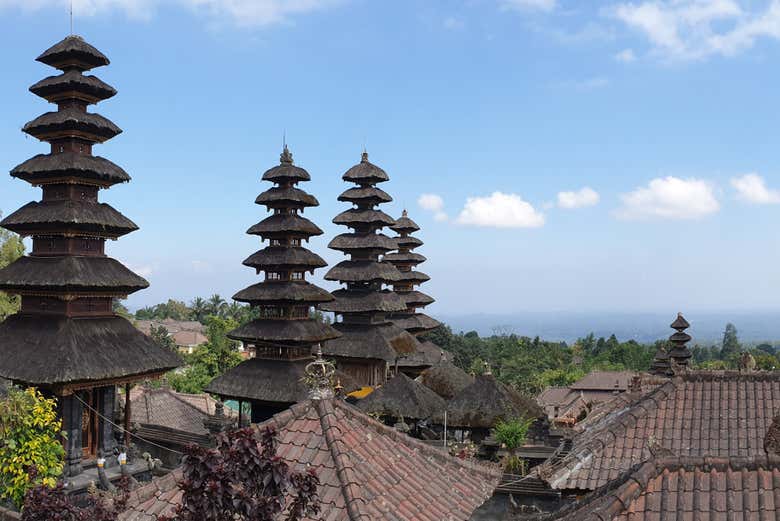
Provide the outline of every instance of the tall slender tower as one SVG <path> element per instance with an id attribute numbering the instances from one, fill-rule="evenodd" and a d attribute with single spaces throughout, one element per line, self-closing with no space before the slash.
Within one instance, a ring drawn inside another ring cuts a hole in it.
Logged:
<path id="1" fill-rule="evenodd" d="M 113 301 L 147 287 L 148 282 L 105 254 L 105 242 L 139 229 L 135 224 L 109 205 L 97 202 L 99 191 L 130 180 L 128 173 L 108 160 L 92 155 L 92 147 L 118 135 L 122 131 L 105 117 L 87 111 L 88 106 L 115 96 L 116 90 L 94 76 L 83 74 L 91 69 L 109 64 L 109 59 L 78 36 L 69 36 L 36 59 L 63 72 L 45 79 L 29 88 L 33 93 L 57 105 L 57 111 L 45 113 L 24 126 L 23 132 L 50 144 L 50 153 L 34 157 L 13 169 L 10 175 L 42 188 L 42 200 L 25 205 L 0 223 L 4 228 L 32 238 L 32 252 L 0 271 L 0 290 L 21 296 L 21 311 L 0 324 L 0 375 L 19 384 L 37 386 L 57 398 L 67 437 L 65 475 L 79 474 L 82 460 L 95 458 L 100 451 L 110 456 L 115 446 L 113 425 L 103 420 L 114 416 L 115 386 L 155 377 L 179 365 L 179 356 L 160 347 L 113 311 Z"/>
<path id="2" fill-rule="evenodd" d="M 415 287 L 429 280 L 429 276 L 415 269 L 420 264 L 427 260 L 424 256 L 413 251 L 424 243 L 419 239 L 410 235 L 421 229 L 409 216 L 405 209 L 400 217 L 390 228 L 395 231 L 398 235 L 395 239 L 397 246 L 397 252 L 386 254 L 383 260 L 392 264 L 400 271 L 401 276 L 398 280 L 393 282 L 393 290 L 401 297 L 407 308 L 400 312 L 393 313 L 392 320 L 399 326 L 415 335 L 419 335 L 432 330 L 440 326 L 440 322 L 417 310 L 434 302 L 433 298 L 419 291 Z"/>
<path id="3" fill-rule="evenodd" d="M 339 200 L 351 203 L 355 206 L 335 217 L 333 223 L 349 227 L 351 232 L 337 235 L 328 246 L 349 255 L 351 259 L 340 262 L 326 274 L 325 279 L 342 283 L 345 287 L 333 292 L 336 301 L 322 305 L 322 310 L 334 312 L 342 320 L 334 325 L 344 336 L 327 343 L 324 350 L 325 354 L 336 359 L 338 367 L 363 385 L 376 386 L 386 382 L 388 369 L 395 366 L 399 358 L 417 351 L 418 343 L 414 337 L 390 321 L 388 314 L 405 310 L 406 306 L 397 294 L 382 287 L 400 279 L 401 274 L 392 264 L 380 262 L 379 256 L 396 248 L 395 242 L 381 232 L 382 228 L 395 224 L 394 220 L 376 207 L 393 199 L 375 185 L 390 180 L 386 172 L 368 161 L 368 154 L 364 152 L 360 163 L 349 169 L 341 178 L 345 181 L 357 184 L 339 196 Z"/>
<path id="4" fill-rule="evenodd" d="M 264 273 L 264 281 L 239 291 L 233 298 L 259 309 L 259 318 L 229 333 L 229 337 L 254 347 L 255 357 L 245 361 L 211 382 L 206 390 L 222 397 L 251 403 L 251 422 L 257 423 L 307 397 L 308 390 L 303 381 L 306 365 L 312 361 L 312 349 L 320 343 L 340 336 L 339 332 L 329 325 L 311 318 L 311 308 L 334 299 L 330 293 L 305 280 L 306 274 L 327 265 L 321 257 L 301 246 L 302 242 L 323 233 L 315 224 L 301 215 L 305 208 L 319 205 L 317 199 L 297 187 L 298 183 L 310 180 L 309 172 L 293 164 L 292 154 L 285 145 L 279 164 L 264 173 L 262 179 L 276 185 L 258 196 L 255 202 L 274 213 L 250 228 L 247 233 L 260 236 L 262 241 L 269 241 L 268 246 L 248 257 L 242 264 Z"/>

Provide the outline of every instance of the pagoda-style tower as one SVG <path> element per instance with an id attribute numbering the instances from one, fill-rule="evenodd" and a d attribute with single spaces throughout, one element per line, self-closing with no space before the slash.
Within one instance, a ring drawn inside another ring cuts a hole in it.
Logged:
<path id="1" fill-rule="evenodd" d="M 419 291 L 415 287 L 429 280 L 429 276 L 415 269 L 417 265 L 427 261 L 424 256 L 413 251 L 424 243 L 419 239 L 410 235 L 415 232 L 420 230 L 419 226 L 409 217 L 405 209 L 401 218 L 397 219 L 395 224 L 389 227 L 399 235 L 395 239 L 397 246 L 397 252 L 385 255 L 383 260 L 392 264 L 400 271 L 401 276 L 398 280 L 393 282 L 393 290 L 399 295 L 406 305 L 406 310 L 392 314 L 392 320 L 399 326 L 416 336 L 435 329 L 441 325 L 438 321 L 417 310 L 434 302 L 433 298 Z"/>
<path id="2" fill-rule="evenodd" d="M 233 298 L 260 309 L 259 318 L 229 333 L 229 337 L 243 342 L 254 349 L 256 355 L 212 381 L 207 390 L 224 398 L 251 403 L 253 423 L 260 422 L 306 398 L 308 390 L 303 381 L 306 365 L 312 361 L 312 350 L 322 342 L 341 336 L 334 328 L 311 317 L 311 308 L 333 300 L 330 293 L 305 280 L 306 273 L 327 265 L 321 257 L 301 246 L 302 242 L 323 233 L 321 229 L 301 215 L 305 208 L 319 205 L 316 198 L 296 187 L 297 183 L 311 180 L 308 171 L 293 164 L 292 155 L 285 145 L 279 165 L 265 172 L 262 179 L 276 185 L 258 196 L 255 202 L 268 208 L 273 214 L 250 228 L 247 233 L 269 241 L 268 246 L 247 258 L 242 264 L 264 273 L 264 281 L 239 291 Z"/>
<path id="3" fill-rule="evenodd" d="M 686 344 L 693 338 L 684 331 L 691 326 L 683 316 L 682 313 L 678 313 L 677 319 L 669 326 L 676 331 L 671 335 L 669 339 L 671 346 L 668 353 L 671 361 L 677 366 L 688 367 L 692 354 Z"/>
<path id="4" fill-rule="evenodd" d="M 383 289 L 383 285 L 399 281 L 401 274 L 393 265 L 379 261 L 379 256 L 396 248 L 395 241 L 381 233 L 382 228 L 396 223 L 391 217 L 375 207 L 393 199 L 375 185 L 390 180 L 385 171 L 368 161 L 368 154 L 364 152 L 360 163 L 352 167 L 342 176 L 343 180 L 357 185 L 343 192 L 338 199 L 355 205 L 334 218 L 333 223 L 349 227 L 351 232 L 338 235 L 329 244 L 329 248 L 341 251 L 350 256 L 350 260 L 341 261 L 326 274 L 325 279 L 342 283 L 345 287 L 333 292 L 336 301 L 322 305 L 322 310 L 334 312 L 342 320 L 334 325 L 344 335 L 324 346 L 325 355 L 336 359 L 339 368 L 363 385 L 376 386 L 386 382 L 388 369 L 394 367 L 400 357 L 416 352 L 418 345 L 416 339 L 389 319 L 389 314 L 406 310 L 406 305 L 396 293 Z"/>
<path id="5" fill-rule="evenodd" d="M 102 418 L 114 418 L 115 386 L 156 377 L 179 365 L 178 355 L 157 346 L 154 342 L 113 311 L 113 301 L 147 287 L 148 282 L 105 254 L 105 240 L 116 239 L 138 229 L 135 224 L 109 205 L 98 202 L 98 191 L 131 180 L 126 172 L 108 160 L 91 155 L 93 145 L 102 143 L 122 132 L 116 125 L 102 116 L 87 111 L 88 106 L 115 96 L 115 89 L 85 71 L 109 64 L 109 59 L 78 36 L 69 36 L 36 59 L 63 72 L 34 84 L 29 90 L 57 106 L 57 111 L 44 114 L 25 125 L 22 131 L 51 145 L 50 153 L 36 156 L 13 169 L 11 175 L 43 189 L 42 201 L 29 203 L 0 222 L 4 228 L 32 238 L 32 252 L 0 271 L 0 290 L 21 296 L 21 311 L 0 324 L 0 375 L 18 384 L 36 386 L 59 399 L 59 409 L 67 435 L 65 475 L 80 474 L 82 459 L 93 459 L 100 453 L 111 455 L 117 443 L 113 426 Z"/>

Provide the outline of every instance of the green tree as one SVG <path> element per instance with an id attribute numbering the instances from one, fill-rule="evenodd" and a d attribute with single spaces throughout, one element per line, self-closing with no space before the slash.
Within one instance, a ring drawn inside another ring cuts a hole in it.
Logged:
<path id="1" fill-rule="evenodd" d="M 724 331 L 721 349 L 721 359 L 726 360 L 731 360 L 736 358 L 742 351 L 742 347 L 739 342 L 736 328 L 732 323 L 728 323 Z"/>
<path id="2" fill-rule="evenodd" d="M 205 320 L 208 314 L 208 306 L 206 301 L 202 297 L 198 297 L 190 302 L 190 307 L 192 314 L 192 318 L 196 321 L 203 323 L 205 323 Z"/>
<path id="3" fill-rule="evenodd" d="M 177 351 L 177 347 L 167 328 L 161 325 L 159 326 L 152 325 L 150 329 L 150 338 L 159 346 L 172 351 Z"/>
<path id="4" fill-rule="evenodd" d="M 17 507 L 21 508 L 27 490 L 38 485 L 54 486 L 63 469 L 64 451 L 61 439 L 61 422 L 57 417 L 55 399 L 45 399 L 40 392 L 32 388 L 23 391 L 12 387 L 5 398 L 0 402 L 0 499 L 12 501 Z"/>
<path id="5" fill-rule="evenodd" d="M 532 418 L 529 419 L 519 418 L 500 422 L 493 428 L 493 437 L 506 449 L 507 454 L 503 461 L 504 467 L 507 472 L 524 474 L 524 461 L 517 455 L 516 451 L 525 443 L 528 431 L 535 420 Z"/>
<path id="6" fill-rule="evenodd" d="M 21 238 L 17 235 L 0 228 L 0 269 L 5 267 L 24 255 L 25 248 Z M 20 304 L 19 297 L 0 292 L 0 321 L 15 313 L 19 310 Z M 2 217 L 2 212 L 0 212 L 0 217 Z"/>

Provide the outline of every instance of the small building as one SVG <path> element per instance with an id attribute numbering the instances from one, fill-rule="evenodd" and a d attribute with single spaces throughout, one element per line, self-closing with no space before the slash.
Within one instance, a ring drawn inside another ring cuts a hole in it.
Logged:
<path id="1" fill-rule="evenodd" d="M 632 381 L 639 373 L 632 371 L 601 371 L 597 370 L 589 373 L 567 387 L 551 387 L 541 392 L 537 397 L 537 402 L 545 411 L 550 421 L 567 425 L 571 425 L 581 420 L 597 405 L 613 399 L 616 395 L 628 391 Z"/>
<path id="2" fill-rule="evenodd" d="M 169 336 L 180 352 L 186 354 L 192 354 L 196 348 L 208 342 L 208 338 L 205 335 L 206 329 L 204 325 L 196 321 L 178 321 L 171 319 L 165 319 L 163 320 L 140 320 L 135 322 L 136 327 L 147 335 L 150 335 L 152 328 L 165 328 Z"/>

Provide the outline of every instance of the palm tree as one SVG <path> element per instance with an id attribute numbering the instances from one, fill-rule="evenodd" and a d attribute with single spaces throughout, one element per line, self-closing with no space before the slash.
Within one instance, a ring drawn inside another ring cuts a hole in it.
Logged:
<path id="1" fill-rule="evenodd" d="M 194 319 L 199 322 L 203 322 L 209 311 L 209 306 L 207 302 L 202 297 L 197 297 L 190 303 L 190 307 L 192 311 Z"/>
<path id="2" fill-rule="evenodd" d="M 208 300 L 208 306 L 209 314 L 216 316 L 223 316 L 225 309 L 226 305 L 226 301 L 218 294 L 213 294 Z"/>

